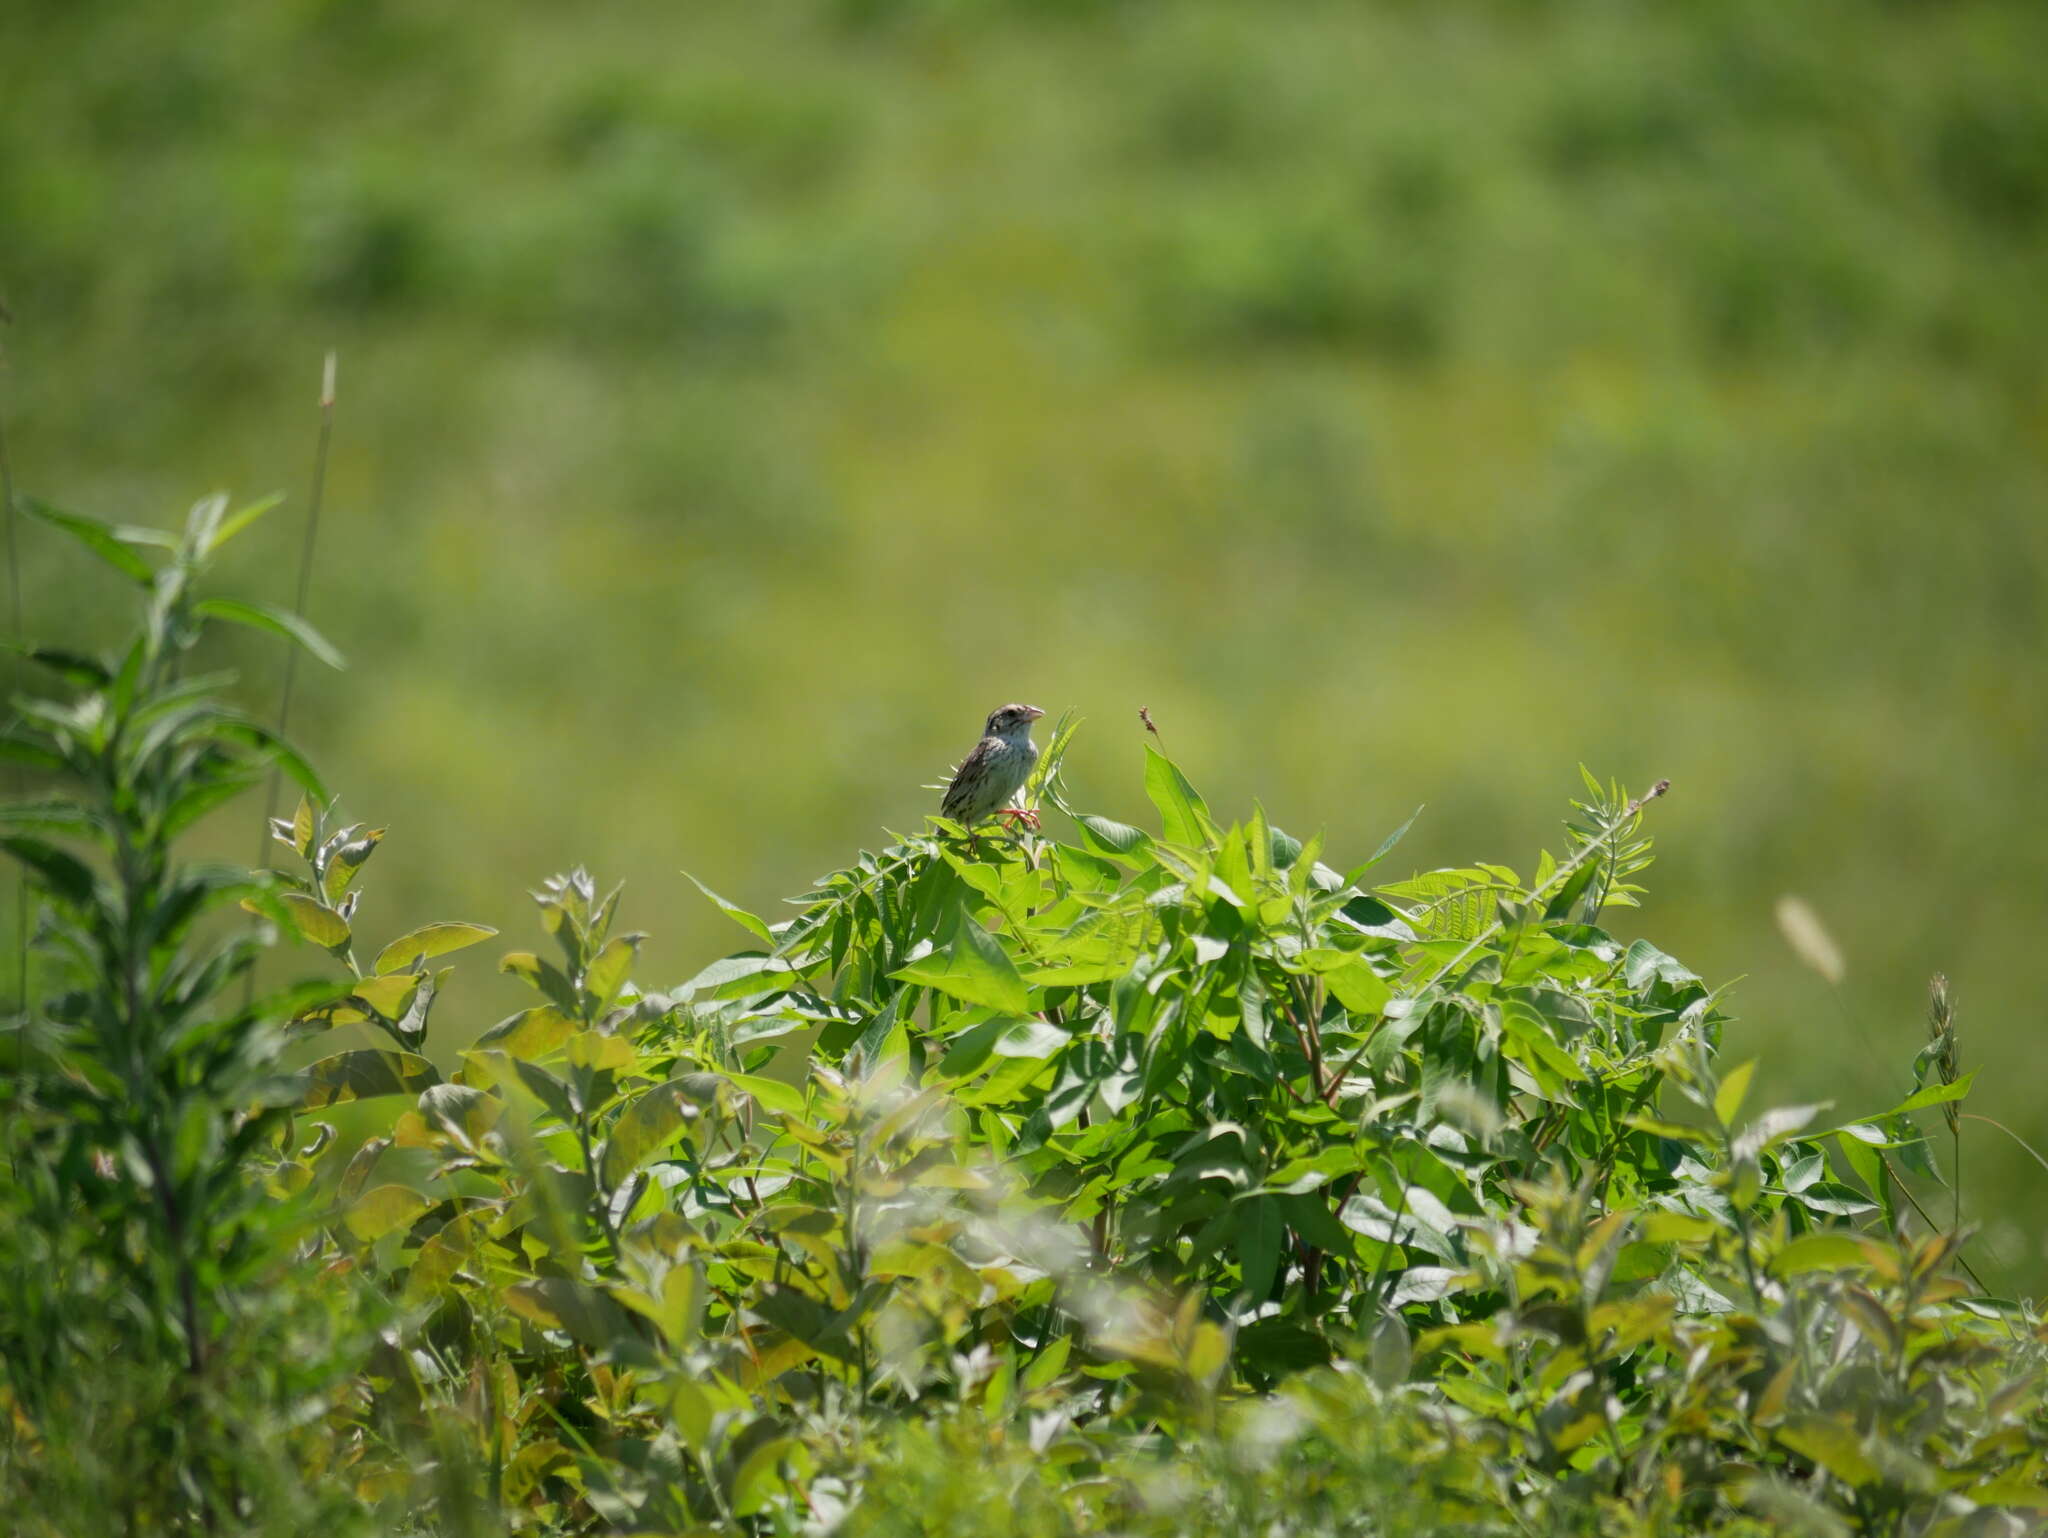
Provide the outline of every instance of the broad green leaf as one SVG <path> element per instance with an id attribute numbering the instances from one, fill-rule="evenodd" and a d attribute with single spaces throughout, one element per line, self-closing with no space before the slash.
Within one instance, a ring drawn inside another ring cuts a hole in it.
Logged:
<path id="1" fill-rule="evenodd" d="M 1789 1418 L 1771 1433 L 1780 1444 L 1826 1469 L 1855 1490 L 1878 1480 L 1878 1470 L 1863 1449 L 1862 1440 L 1852 1424 L 1813 1413 L 1806 1413 Z"/>
<path id="2" fill-rule="evenodd" d="M 339 901 L 383 838 L 386 829 L 371 830 L 348 842 L 328 857 L 326 873 L 322 879 L 322 891 L 329 901 Z"/>
<path id="3" fill-rule="evenodd" d="M 1645 1213 L 1639 1221 L 1637 1231 L 1643 1241 L 1650 1244 L 1698 1243 L 1711 1238 L 1720 1231 L 1720 1226 L 1710 1219 L 1682 1213 L 1661 1210 Z"/>
<path id="4" fill-rule="evenodd" d="M 432 1062 L 415 1054 L 387 1049 L 363 1049 L 337 1054 L 317 1061 L 299 1074 L 296 1081 L 302 1088 L 300 1104 L 310 1109 L 340 1102 L 394 1094 L 416 1095 L 441 1080 Z"/>
<path id="5" fill-rule="evenodd" d="M 1969 1094 L 1975 1069 L 1950 1083 L 1938 1083 L 1925 1086 L 1883 1115 L 1887 1117 L 1965 1098 Z"/>
<path id="6" fill-rule="evenodd" d="M 1725 1127 L 1731 1126 L 1740 1109 L 1756 1067 L 1757 1062 L 1753 1059 L 1740 1065 L 1723 1076 L 1714 1098 L 1714 1112 L 1719 1123 Z"/>
<path id="7" fill-rule="evenodd" d="M 410 1187 L 386 1183 L 364 1192 L 349 1204 L 344 1214 L 345 1225 L 355 1237 L 367 1243 L 372 1242 L 397 1229 L 407 1227 L 434 1203 Z"/>
<path id="8" fill-rule="evenodd" d="M 278 897 L 299 936 L 308 942 L 336 953 L 349 945 L 351 938 L 350 926 L 339 914 L 307 895 L 295 892 L 282 892 Z"/>
<path id="9" fill-rule="evenodd" d="M 1046 1058 L 1071 1041 L 1071 1033 L 1042 1019 L 1031 1018 L 1009 1024 L 995 1040 L 992 1050 L 998 1056 L 1021 1058 Z"/>
<path id="10" fill-rule="evenodd" d="M 338 670 L 346 667 L 345 659 L 311 624 L 298 614 L 274 607 L 221 598 L 204 599 L 194 605 L 194 611 L 205 616 L 261 630 L 299 645 L 318 660 Z"/>
<path id="11" fill-rule="evenodd" d="M 1837 1231 L 1825 1231 L 1806 1234 L 1793 1240 L 1771 1258 L 1768 1268 L 1773 1275 L 1784 1277 L 1820 1270 L 1839 1270 L 1850 1267 L 1861 1268 L 1868 1260 L 1860 1240 L 1851 1234 Z"/>
<path id="12" fill-rule="evenodd" d="M 1278 1269 L 1283 1230 L 1280 1202 L 1265 1194 L 1253 1194 L 1234 1205 L 1235 1247 L 1243 1289 L 1255 1304 L 1267 1297 Z"/>
<path id="13" fill-rule="evenodd" d="M 1334 997 L 1353 1015 L 1366 1017 L 1377 1016 L 1392 998 L 1392 987 L 1387 980 L 1379 976 L 1363 958 L 1358 958 L 1345 965 L 1324 974 L 1324 983 Z"/>
<path id="14" fill-rule="evenodd" d="M 380 974 L 396 972 L 411 966 L 414 962 L 450 953 L 494 936 L 498 932 L 490 926 L 449 921 L 428 924 L 412 931 L 391 942 L 378 955 L 374 970 Z"/>
<path id="15" fill-rule="evenodd" d="M 385 1018 L 394 1021 L 403 1017 L 423 979 L 423 974 L 400 974 L 365 979 L 354 985 L 349 997 Z"/>
<path id="16" fill-rule="evenodd" d="M 802 1090 L 788 1083 L 755 1075 L 738 1073 L 725 1073 L 722 1077 L 751 1096 L 765 1109 L 788 1116 L 802 1116 L 805 1105 L 805 1098 Z"/>
<path id="17" fill-rule="evenodd" d="M 625 983 L 636 953 L 645 936 L 638 933 L 613 937 L 589 964 L 583 979 L 584 990 L 590 995 L 595 1009 L 601 1011 L 609 1007 Z"/>
<path id="18" fill-rule="evenodd" d="M 1148 797 L 1161 814 L 1164 835 L 1169 842 L 1198 849 L 1209 847 L 1217 834 L 1205 805 L 1190 783 L 1173 762 L 1148 743 L 1145 782 Z"/>
<path id="19" fill-rule="evenodd" d="M 1151 844 L 1150 836 L 1136 827 L 1100 816 L 1085 815 L 1074 818 L 1092 852 L 1099 854 L 1125 855 L 1142 850 Z"/>
<path id="20" fill-rule="evenodd" d="M 1700 985 L 1700 978 L 1682 963 L 1659 950 L 1646 940 L 1638 939 L 1631 943 L 1624 957 L 1624 974 L 1631 988 L 1644 991 L 1657 981 L 1677 988 Z"/>
<path id="21" fill-rule="evenodd" d="M 1532 1067 L 1537 1065 L 1567 1082 L 1583 1082 L 1587 1075 L 1575 1058 L 1552 1038 L 1549 1022 L 1524 999 L 1512 998 L 1503 1001 L 1500 1010 L 1502 1027 L 1511 1042 Z"/>
<path id="22" fill-rule="evenodd" d="M 970 1003 L 985 1005 L 1021 1016 L 1033 1013 L 1029 990 L 999 942 L 968 914 L 956 927 L 954 939 L 945 951 L 932 953 L 889 974 L 893 978 L 930 987 Z"/>
<path id="23" fill-rule="evenodd" d="M 779 1502 L 788 1502 L 791 1490 L 802 1491 L 815 1465 L 808 1447 L 792 1435 L 763 1438 L 748 1446 L 733 1475 L 729 1502 L 734 1515 L 744 1518 L 757 1516 Z"/>
<path id="24" fill-rule="evenodd" d="M 666 1146 L 676 1133 L 698 1117 L 706 1100 L 701 1076 L 672 1079 L 643 1091 L 617 1118 L 607 1142 L 604 1159 L 604 1172 L 607 1183 L 615 1187 L 652 1155 Z"/>
<path id="25" fill-rule="evenodd" d="M 593 1072 L 607 1070 L 618 1072 L 630 1072 L 638 1062 L 638 1053 L 631 1039 L 602 1029 L 583 1029 L 566 1039 L 564 1046 L 566 1060 L 572 1067 Z"/>
<path id="26" fill-rule="evenodd" d="M 475 1045 L 481 1048 L 495 1048 L 517 1059 L 530 1060 L 539 1058 L 556 1049 L 580 1028 L 580 1022 L 551 1005 L 541 1005 L 519 1012 L 485 1031 L 477 1039 Z"/>
<path id="27" fill-rule="evenodd" d="M 1846 1184 L 1830 1181 L 1819 1181 L 1800 1191 L 1793 1200 L 1810 1211 L 1836 1216 L 1856 1217 L 1877 1209 L 1877 1204 Z M 1878 1168 L 1872 1154 L 1873 1173 Z"/>
<path id="28" fill-rule="evenodd" d="M 1774 1107 L 1759 1114 L 1736 1141 L 1741 1152 L 1752 1154 L 1774 1146 L 1799 1132 L 1829 1105 L 1825 1102 L 1792 1106 Z"/>

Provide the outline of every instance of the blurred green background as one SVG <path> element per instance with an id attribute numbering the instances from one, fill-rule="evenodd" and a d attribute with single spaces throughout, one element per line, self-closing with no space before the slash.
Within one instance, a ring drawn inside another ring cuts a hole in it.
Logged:
<path id="1" fill-rule="evenodd" d="M 490 921 L 530 944 L 525 886 L 577 860 L 628 882 L 628 921 L 654 932 L 643 977 L 669 983 L 743 939 L 687 888 L 681 867 L 756 908 L 919 818 L 989 707 L 1013 697 L 1088 716 L 1075 779 L 1103 811 L 1141 814 L 1139 705 L 1217 808 L 1330 834 L 1333 864 L 1360 858 L 1420 801 L 1430 808 L 1389 869 L 1500 859 L 1528 869 L 1587 764 L 1636 786 L 1671 776 L 1641 930 L 1716 981 L 1740 974 L 1734 1054 L 1763 1056 L 1768 1094 L 1874 1110 L 1906 1085 L 1931 970 L 1955 976 L 1977 1108 L 2048 1146 L 2032 948 L 2048 926 L 2048 841 L 2040 834 L 2048 684 L 2048 5 L 1824 0 L 1396 0 L 1382 5 L 836 0 L 643 6 L 347 0 L 152 5 L 13 0 L 0 23 L 0 289 L 8 303 L 8 424 L 21 488 L 101 517 L 162 522 L 214 487 L 306 497 L 321 353 L 340 350 L 341 395 L 312 614 L 354 665 L 304 681 L 295 728 L 359 816 L 390 826 L 359 926 L 380 939 L 433 917 Z M 2041 1282 L 2048 1182 L 2005 1138 L 1970 1122 L 1968 1204 L 2010 1279 Z M 30 630 L 73 640 L 111 624 L 116 594 L 38 526 L 24 532 Z M 1848 959 L 1839 991 L 1799 964 L 1771 917 L 1784 893 L 1810 900 Z M 280 516 L 230 574 L 248 595 L 289 600 L 297 529 Z M 522 1001 L 475 961 L 444 1027 L 480 1028 Z M 274 694 L 279 659 L 250 647 L 251 688 Z"/>

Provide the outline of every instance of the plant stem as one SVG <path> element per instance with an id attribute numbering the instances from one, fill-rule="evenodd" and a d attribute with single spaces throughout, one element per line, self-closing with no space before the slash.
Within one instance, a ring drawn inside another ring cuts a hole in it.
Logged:
<path id="1" fill-rule="evenodd" d="M 4 509 L 5 540 L 9 580 L 10 613 L 9 618 L 11 638 L 19 645 L 26 642 L 21 584 L 17 524 L 17 510 L 5 421 L 4 400 L 0 400 L 0 509 Z M 26 872 L 18 864 L 15 869 L 14 892 L 17 1001 L 18 1012 L 25 1016 L 28 1006 L 28 893 Z M 17 798 L 23 793 L 22 771 L 17 764 L 9 769 L 8 786 L 10 795 Z M 0 378 L 4 378 L 4 354 L 0 354 Z"/>
<path id="2" fill-rule="evenodd" d="M 332 350 L 325 357 L 319 406 L 320 420 L 308 514 L 304 527 L 293 612 L 302 618 L 306 616 L 318 529 L 323 501 L 335 401 L 337 356 Z M 276 818 L 282 771 L 273 764 L 267 787 L 255 867 L 266 870 L 270 864 L 271 822 Z M 281 739 L 288 726 L 300 647 L 287 647 L 276 731 Z M 254 1000 L 255 972 L 253 966 L 245 976 L 244 1008 Z"/>

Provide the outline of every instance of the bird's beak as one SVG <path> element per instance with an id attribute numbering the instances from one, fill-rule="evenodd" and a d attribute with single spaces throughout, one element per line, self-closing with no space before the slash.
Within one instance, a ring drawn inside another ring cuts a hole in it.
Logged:
<path id="1" fill-rule="evenodd" d="M 1041 708 L 1033 706 L 1027 706 L 1024 708 L 1030 712 L 1030 719 L 1035 720 L 1044 716 L 1046 712 Z"/>

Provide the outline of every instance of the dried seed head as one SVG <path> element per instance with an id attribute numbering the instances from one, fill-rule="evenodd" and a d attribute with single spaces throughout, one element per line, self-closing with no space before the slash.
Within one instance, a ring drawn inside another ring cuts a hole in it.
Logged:
<path id="1" fill-rule="evenodd" d="M 1955 1083 L 1959 1076 L 1959 1056 L 1953 996 L 1946 974 L 1937 973 L 1930 979 L 1929 1036 L 1935 1047 L 1934 1061 L 1941 1083 Z M 1952 1101 L 1944 1103 L 1943 1110 L 1952 1130 L 1958 1124 L 1959 1112 L 1957 1104 Z"/>

